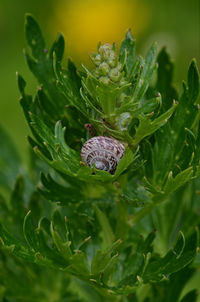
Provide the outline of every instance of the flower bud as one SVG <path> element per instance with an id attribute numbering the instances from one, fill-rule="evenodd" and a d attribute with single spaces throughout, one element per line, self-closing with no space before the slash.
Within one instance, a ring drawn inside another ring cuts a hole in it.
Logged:
<path id="1" fill-rule="evenodd" d="M 117 57 L 114 51 L 112 51 L 107 61 L 107 62 L 109 65 L 109 66 L 113 68 L 116 67 L 117 63 Z"/>
<path id="2" fill-rule="evenodd" d="M 95 65 L 98 66 L 101 64 L 101 58 L 100 54 L 96 54 L 98 55 L 95 55 L 93 59 L 92 59 Z"/>
<path id="3" fill-rule="evenodd" d="M 109 59 L 110 55 L 113 50 L 112 49 L 112 45 L 108 43 L 105 44 L 99 47 L 99 53 L 102 59 L 106 61 L 107 60 Z"/>
<path id="4" fill-rule="evenodd" d="M 121 63 L 117 63 L 119 64 L 115 67 L 120 71 L 122 70 L 122 64 Z"/>
<path id="5" fill-rule="evenodd" d="M 131 116 L 129 112 L 125 112 L 121 114 L 119 118 L 119 126 L 121 131 L 126 130 L 127 130 L 127 128 L 131 120 Z"/>
<path id="6" fill-rule="evenodd" d="M 110 71 L 109 75 L 110 79 L 114 82 L 116 82 L 120 79 L 121 73 L 118 69 L 117 67 L 115 68 L 114 68 Z"/>
<path id="7" fill-rule="evenodd" d="M 99 73 L 99 75 L 105 76 L 109 73 L 110 69 L 109 65 L 105 62 L 104 62 L 100 64 L 98 69 Z"/>
<path id="8" fill-rule="evenodd" d="M 120 79 L 119 85 L 120 87 L 126 85 L 127 83 L 127 82 L 123 76 L 121 80 Z"/>
<path id="9" fill-rule="evenodd" d="M 99 78 L 100 81 L 105 84 L 109 84 L 110 81 L 108 77 L 104 76 L 103 76 Z"/>

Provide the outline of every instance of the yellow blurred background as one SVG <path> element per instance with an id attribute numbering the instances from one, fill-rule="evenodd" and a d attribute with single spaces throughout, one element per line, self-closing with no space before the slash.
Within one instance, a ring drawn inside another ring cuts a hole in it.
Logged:
<path id="1" fill-rule="evenodd" d="M 186 73 L 190 60 L 194 57 L 199 58 L 200 50 L 200 9 L 198 0 L 184 0 L 180 1 L 176 0 L 154 0 L 150 1 L 144 0 L 103 0 L 99 1 L 85 0 L 45 0 L 41 1 L 37 0 L 32 1 L 22 0 L 15 1 L 11 0 L 0 0 L 0 110 L 0 124 L 4 126 L 13 138 L 21 153 L 22 158 L 27 159 L 27 146 L 26 137 L 28 130 L 18 101 L 19 97 L 15 77 L 15 72 L 17 71 L 24 76 L 28 84 L 28 92 L 33 93 L 37 87 L 37 83 L 29 71 L 25 63 L 22 51 L 26 44 L 24 33 L 24 14 L 28 12 L 32 13 L 36 18 L 40 24 L 49 47 L 56 37 L 57 32 L 61 32 L 64 34 L 66 43 L 66 56 L 72 57 L 74 62 L 79 66 L 82 61 L 85 64 L 90 64 L 88 54 L 95 51 L 99 41 L 104 42 L 117 42 L 118 48 L 122 39 L 123 39 L 127 29 L 131 28 L 133 36 L 137 39 L 137 47 L 138 53 L 144 54 L 147 49 L 154 41 L 158 41 L 158 47 L 166 46 L 173 60 L 176 61 L 175 72 L 175 84 L 186 78 Z"/>
<path id="2" fill-rule="evenodd" d="M 150 11 L 146 1 L 132 0 L 133 1 L 127 0 L 122 1 L 116 0 L 102 1 L 84 0 L 86 1 L 77 0 L 75 1 L 61 1 L 55 10 L 54 15 L 58 28 L 63 32 L 66 38 L 70 55 L 75 57 L 77 62 L 88 61 L 88 56 L 87 54 L 95 51 L 99 40 L 103 43 L 110 42 L 115 42 L 119 45 L 124 36 L 125 33 L 128 28 L 132 28 L 135 37 L 137 37 L 144 32 L 150 21 Z M 55 24 L 50 23 L 51 32 L 55 32 Z"/>

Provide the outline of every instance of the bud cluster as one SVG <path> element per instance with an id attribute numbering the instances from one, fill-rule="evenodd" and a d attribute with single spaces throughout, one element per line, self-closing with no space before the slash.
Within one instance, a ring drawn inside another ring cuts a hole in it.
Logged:
<path id="1" fill-rule="evenodd" d="M 106 84 L 108 84 L 111 82 L 113 82 L 120 85 L 121 86 L 125 84 L 124 73 L 122 70 L 123 68 L 122 64 L 118 61 L 118 57 L 114 43 L 113 45 L 107 43 L 103 45 L 101 45 L 98 49 L 98 53 L 93 55 L 92 58 L 93 63 L 95 64 L 96 68 L 94 72 L 96 77 L 101 81 Z"/>

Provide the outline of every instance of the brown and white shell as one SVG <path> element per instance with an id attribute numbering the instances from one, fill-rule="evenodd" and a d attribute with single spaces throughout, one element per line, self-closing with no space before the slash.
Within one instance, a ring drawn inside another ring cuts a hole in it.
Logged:
<path id="1" fill-rule="evenodd" d="M 104 136 L 98 136 L 90 139 L 84 144 L 81 151 L 81 155 L 82 161 L 92 168 L 93 164 L 96 169 L 101 170 L 107 171 L 111 174 L 115 174 L 114 173 L 117 167 L 118 163 L 124 154 L 125 150 L 125 148 L 123 144 L 117 140 L 113 138 Z"/>

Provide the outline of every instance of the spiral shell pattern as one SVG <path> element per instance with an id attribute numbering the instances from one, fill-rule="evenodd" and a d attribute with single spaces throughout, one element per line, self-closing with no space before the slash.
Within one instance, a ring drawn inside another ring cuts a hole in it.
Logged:
<path id="1" fill-rule="evenodd" d="M 81 151 L 81 155 L 82 161 L 88 165 L 90 168 L 94 165 L 96 169 L 101 170 L 107 171 L 111 174 L 114 174 L 117 167 L 118 163 L 124 154 L 125 150 L 125 148 L 123 144 L 115 139 L 110 137 L 102 136 L 98 136 L 90 139 L 84 144 Z"/>

